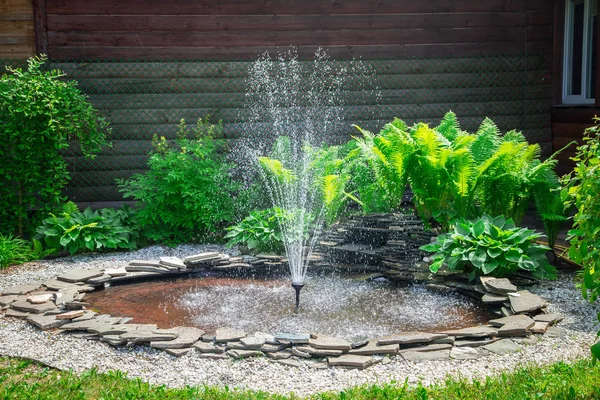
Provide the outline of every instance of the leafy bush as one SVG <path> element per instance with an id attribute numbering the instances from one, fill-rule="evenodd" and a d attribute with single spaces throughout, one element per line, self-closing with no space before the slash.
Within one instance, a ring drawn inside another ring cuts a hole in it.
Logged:
<path id="1" fill-rule="evenodd" d="M 60 205 L 65 200 L 61 192 L 70 179 L 61 151 L 69 147 L 69 141 L 78 140 L 85 157 L 93 157 L 107 141 L 108 125 L 79 90 L 75 81 L 65 81 L 63 73 L 57 70 L 47 71 L 43 69 L 46 57 L 29 58 L 27 71 L 6 67 L 10 73 L 2 76 L 0 80 L 0 136 L 0 160 L 0 182 L 0 232 L 22 235 L 33 230 L 42 217 Z"/>
<path id="2" fill-rule="evenodd" d="M 236 225 L 227 228 L 228 233 L 224 237 L 228 239 L 228 245 L 232 246 L 241 244 L 257 252 L 270 252 L 281 253 L 284 249 L 280 225 L 280 219 L 285 217 L 286 213 L 282 209 L 274 207 L 269 209 L 258 211 L 252 211 L 249 215 Z"/>
<path id="3" fill-rule="evenodd" d="M 11 265 L 20 264 L 36 258 L 30 242 L 8 235 L 7 236 L 0 234 L 0 270 Z"/>
<path id="4" fill-rule="evenodd" d="M 126 181 L 118 180 L 120 190 L 124 195 L 138 201 L 141 205 L 134 218 L 146 237 L 155 241 L 174 243 L 187 242 L 209 237 L 221 232 L 225 223 L 231 222 L 236 215 L 236 196 L 239 186 L 230 175 L 232 164 L 225 160 L 225 141 L 221 139 L 222 133 L 222 123 L 210 124 L 207 119 L 199 119 L 195 127 L 191 129 L 187 127 L 185 120 L 181 120 L 174 143 L 168 142 L 164 137 L 158 138 L 155 134 L 153 142 L 154 150 L 148 161 L 149 170 L 145 173 L 135 175 Z"/>
<path id="5" fill-rule="evenodd" d="M 578 147 L 576 155 L 573 159 L 576 163 L 574 170 L 562 178 L 566 186 L 561 193 L 566 207 L 575 207 L 576 212 L 573 218 L 573 226 L 568 235 L 570 242 L 569 257 L 583 266 L 583 273 L 582 288 L 583 296 L 591 301 L 596 301 L 600 293 L 600 151 L 600 126 L 596 125 L 586 130 L 584 138 L 584 144 Z M 592 353 L 595 358 L 600 359 L 600 342 L 592 345 Z M 596 124 L 600 123 L 600 119 L 595 118 Z"/>
<path id="6" fill-rule="evenodd" d="M 457 220 L 453 231 L 439 236 L 436 242 L 421 247 L 422 250 L 435 253 L 433 257 L 434 262 L 430 266 L 431 273 L 436 273 L 445 262 L 451 271 L 463 271 L 470 272 L 471 279 L 478 275 L 490 275 L 498 277 L 508 276 L 520 269 L 531 272 L 537 278 L 555 279 L 556 270 L 549 264 L 545 254 L 550 248 L 534 242 L 542 235 L 532 230 L 516 227 L 512 219 L 506 220 L 501 216 L 492 219 L 488 214 L 474 221 Z"/>
<path id="7" fill-rule="evenodd" d="M 105 249 L 136 249 L 138 233 L 132 228 L 131 219 L 131 214 L 127 208 L 119 210 L 109 209 L 102 209 L 98 211 L 93 211 L 89 208 L 81 212 L 74 203 L 69 202 L 64 205 L 62 213 L 58 216 L 51 214 L 36 230 L 36 239 L 42 241 L 51 250 L 65 249 L 72 255 L 76 253 L 90 251 L 99 251 Z"/>

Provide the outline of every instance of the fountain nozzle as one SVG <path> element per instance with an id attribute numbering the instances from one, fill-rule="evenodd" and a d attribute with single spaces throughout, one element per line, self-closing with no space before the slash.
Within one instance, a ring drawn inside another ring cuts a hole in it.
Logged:
<path id="1" fill-rule="evenodd" d="M 292 283 L 291 285 L 294 289 L 296 293 L 295 313 L 298 313 L 300 300 L 300 291 L 304 286 L 304 284 Z"/>

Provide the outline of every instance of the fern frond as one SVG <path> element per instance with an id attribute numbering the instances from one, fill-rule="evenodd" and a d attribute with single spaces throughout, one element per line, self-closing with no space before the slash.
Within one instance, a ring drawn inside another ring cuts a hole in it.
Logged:
<path id="1" fill-rule="evenodd" d="M 460 132 L 460 125 L 458 121 L 457 117 L 455 113 L 451 111 L 446 113 L 438 126 L 433 129 L 438 132 L 444 136 L 447 140 L 454 141 Z"/>

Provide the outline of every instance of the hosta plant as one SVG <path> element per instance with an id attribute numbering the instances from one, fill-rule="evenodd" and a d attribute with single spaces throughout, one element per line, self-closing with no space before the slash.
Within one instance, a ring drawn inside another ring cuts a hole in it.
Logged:
<path id="1" fill-rule="evenodd" d="M 503 216 L 494 218 L 484 214 L 483 217 L 470 221 L 462 219 L 457 220 L 453 230 L 447 234 L 439 235 L 436 242 L 421 247 L 422 250 L 434 253 L 433 262 L 430 266 L 431 273 L 436 273 L 445 263 L 450 271 L 462 271 L 470 273 L 472 279 L 479 275 L 488 275 L 498 277 L 506 277 L 519 270 L 529 271 L 537 278 L 554 279 L 557 271 L 547 262 L 546 253 L 550 248 L 535 242 L 543 235 L 529 229 L 517 227 L 511 219 L 506 220 Z"/>
<path id="2" fill-rule="evenodd" d="M 36 239 L 42 241 L 47 248 L 67 250 L 71 255 L 79 252 L 96 251 L 107 249 L 134 249 L 137 245 L 136 241 L 137 233 L 131 226 L 130 219 L 130 213 L 125 210 L 103 209 L 94 212 L 89 208 L 81 212 L 74 203 L 68 201 L 63 208 L 63 212 L 58 215 L 51 214 L 36 230 Z"/>

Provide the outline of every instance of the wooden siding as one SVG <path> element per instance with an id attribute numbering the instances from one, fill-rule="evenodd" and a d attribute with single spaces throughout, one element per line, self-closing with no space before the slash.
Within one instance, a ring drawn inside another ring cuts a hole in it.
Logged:
<path id="1" fill-rule="evenodd" d="M 561 149 L 568 144 L 574 141 L 578 144 L 582 144 L 582 140 L 585 129 L 593 125 L 593 120 L 594 116 L 600 116 L 600 108 L 590 107 L 555 107 L 552 111 L 552 138 L 553 150 L 556 151 Z M 563 174 L 572 170 L 575 164 L 571 159 L 575 154 L 576 146 L 572 145 L 558 155 L 559 164 L 558 169 L 559 173 Z"/>
<path id="2" fill-rule="evenodd" d="M 5 59 L 23 59 L 27 58 L 35 53 L 35 41 L 33 11 L 31 0 L 0 0 L 0 60 Z"/>

